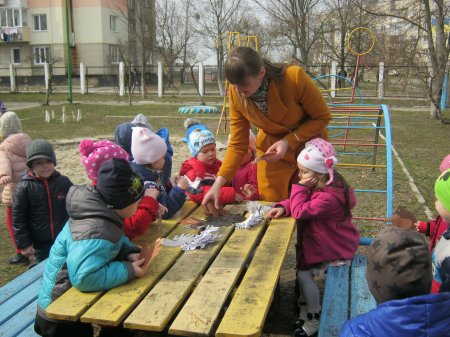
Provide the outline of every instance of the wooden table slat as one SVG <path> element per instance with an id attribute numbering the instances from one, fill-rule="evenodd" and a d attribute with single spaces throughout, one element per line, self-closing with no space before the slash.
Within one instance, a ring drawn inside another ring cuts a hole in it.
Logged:
<path id="1" fill-rule="evenodd" d="M 169 321 L 185 299 L 199 278 L 210 264 L 233 231 L 233 226 L 221 227 L 219 230 L 222 236 L 219 241 L 209 245 L 203 249 L 199 249 L 187 252 L 178 259 L 174 265 L 140 303 L 136 309 L 128 316 L 124 323 L 124 327 L 128 328 L 152 331 L 163 331 Z M 225 208 L 233 213 L 239 213 L 235 210 L 243 210 L 243 205 L 230 205 Z"/>
<path id="2" fill-rule="evenodd" d="M 185 336 L 209 336 L 212 330 L 215 325 L 223 305 L 228 297 L 243 270 L 244 266 L 256 244 L 258 239 L 267 225 L 261 225 L 248 230 L 235 230 L 192 294 L 170 327 L 169 332 L 171 334 Z"/>
<path id="3" fill-rule="evenodd" d="M 295 225 L 295 220 L 291 218 L 279 218 L 271 221 L 265 234 L 242 281 L 227 310 L 216 332 L 216 336 L 221 337 L 244 336 L 260 336 L 264 322 L 270 306 L 280 274 L 282 264 L 287 253 L 289 245 Z"/>

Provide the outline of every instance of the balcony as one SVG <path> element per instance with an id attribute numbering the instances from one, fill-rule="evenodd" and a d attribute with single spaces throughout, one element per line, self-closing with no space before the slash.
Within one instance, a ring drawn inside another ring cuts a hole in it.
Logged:
<path id="1" fill-rule="evenodd" d="M 30 27 L 1 27 L 0 30 L 0 44 L 9 43 L 15 43 L 26 42 L 24 43 L 30 42 L 30 31 L 31 33 Z"/>

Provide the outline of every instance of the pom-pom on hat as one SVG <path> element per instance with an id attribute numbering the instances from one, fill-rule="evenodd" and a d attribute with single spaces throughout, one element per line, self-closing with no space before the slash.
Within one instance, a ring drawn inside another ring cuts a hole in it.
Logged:
<path id="1" fill-rule="evenodd" d="M 422 234 L 414 230 L 407 230 L 390 226 L 382 231 L 374 240 L 368 249 L 367 260 L 366 276 L 369 288 L 377 303 L 382 303 L 387 301 L 429 294 L 431 289 L 432 277 L 432 269 L 431 258 L 425 238 Z"/>
<path id="2" fill-rule="evenodd" d="M 32 141 L 26 148 L 26 155 L 27 159 L 26 164 L 31 169 L 32 161 L 38 159 L 46 159 L 52 162 L 56 166 L 57 162 L 56 161 L 56 156 L 52 145 L 46 140 L 41 139 L 37 139 Z"/>
<path id="3" fill-rule="evenodd" d="M 90 180 L 95 184 L 97 180 L 98 172 L 103 163 L 113 158 L 118 158 L 123 159 L 128 161 L 128 153 L 123 149 L 119 146 L 110 141 L 106 140 L 100 140 L 96 142 L 93 140 L 87 139 L 83 139 L 79 145 L 79 150 L 82 156 L 82 163 Z"/>
<path id="4" fill-rule="evenodd" d="M 135 162 L 138 164 L 151 164 L 157 161 L 162 158 L 166 154 L 167 150 L 167 146 L 164 140 L 159 136 L 147 128 L 143 127 L 133 127 L 132 136 L 131 152 Z"/>
<path id="5" fill-rule="evenodd" d="M 337 162 L 336 154 L 334 149 L 332 145 L 326 141 L 321 138 L 314 138 L 306 143 L 305 147 L 300 153 L 297 158 L 297 162 L 306 168 L 318 173 L 324 174 L 329 173 L 329 179 L 326 183 L 327 186 L 332 183 L 334 179 L 334 167 Z"/>
<path id="6" fill-rule="evenodd" d="M 216 144 L 215 138 L 211 131 L 203 124 L 197 119 L 193 118 L 187 118 L 184 123 L 186 130 L 186 139 L 190 153 L 194 158 L 200 152 L 201 148 L 209 144 Z"/>
<path id="7" fill-rule="evenodd" d="M 3 139 L 11 135 L 15 134 L 20 133 L 22 129 L 20 120 L 16 113 L 12 111 L 10 111 L 1 115 L 0 120 L 0 135 Z"/>
<path id="8" fill-rule="evenodd" d="M 116 209 L 123 209 L 140 200 L 144 194 L 144 184 L 141 178 L 133 169 L 127 160 L 117 158 L 113 158 L 103 163 L 98 172 L 97 184 L 95 188 L 101 195 L 109 207 Z"/>
<path id="9" fill-rule="evenodd" d="M 448 169 L 441 174 L 436 181 L 434 186 L 435 194 L 437 198 L 448 212 L 450 212 L 450 169 Z"/>
<path id="10" fill-rule="evenodd" d="M 443 172 L 449 169 L 450 169 L 450 154 L 446 156 L 441 163 L 439 168 L 441 173 L 442 172 Z"/>
<path id="11" fill-rule="evenodd" d="M 153 127 L 146 116 L 141 113 L 135 116 L 131 123 L 137 126 L 145 127 L 151 130 L 152 131 L 154 131 Z"/>

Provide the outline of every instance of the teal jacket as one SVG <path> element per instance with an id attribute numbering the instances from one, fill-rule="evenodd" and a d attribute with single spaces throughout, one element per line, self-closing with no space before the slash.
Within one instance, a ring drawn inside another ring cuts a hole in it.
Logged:
<path id="1" fill-rule="evenodd" d="M 45 318 L 45 310 L 49 304 L 59 297 L 72 286 L 82 291 L 94 291 L 107 290 L 127 282 L 135 277 L 131 263 L 127 260 L 128 254 L 140 252 L 139 247 L 132 245 L 127 237 L 123 236 L 123 221 L 113 210 L 108 208 L 99 193 L 92 186 L 73 186 L 69 191 L 67 198 L 67 208 L 69 219 L 53 245 L 44 271 L 42 287 L 38 299 L 38 314 Z"/>

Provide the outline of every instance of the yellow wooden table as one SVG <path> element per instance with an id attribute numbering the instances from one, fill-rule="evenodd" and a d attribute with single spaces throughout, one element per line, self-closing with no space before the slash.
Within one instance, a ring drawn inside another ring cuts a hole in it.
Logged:
<path id="1" fill-rule="evenodd" d="M 170 247 L 164 246 L 160 253 L 151 264 L 147 275 L 105 292 L 96 292 L 84 293 L 72 288 L 47 308 L 47 316 L 53 319 L 88 322 L 109 326 L 123 326 L 131 329 L 170 333 L 174 335 L 191 336 L 257 336 L 261 334 L 265 319 L 272 301 L 282 265 L 294 230 L 295 220 L 290 218 L 281 218 L 259 225 L 251 229 L 235 230 L 233 226 L 224 226 L 219 228 L 220 240 L 201 249 L 185 252 L 179 247 Z M 171 220 L 163 220 L 163 230 L 155 226 L 144 235 L 135 240 L 136 244 L 150 243 L 164 232 L 169 239 L 179 234 L 191 234 L 197 232 L 178 222 L 189 215 L 201 219 L 205 218 L 202 208 L 188 201 L 183 208 Z M 245 204 L 226 206 L 227 211 L 236 214 L 244 214 Z"/>

